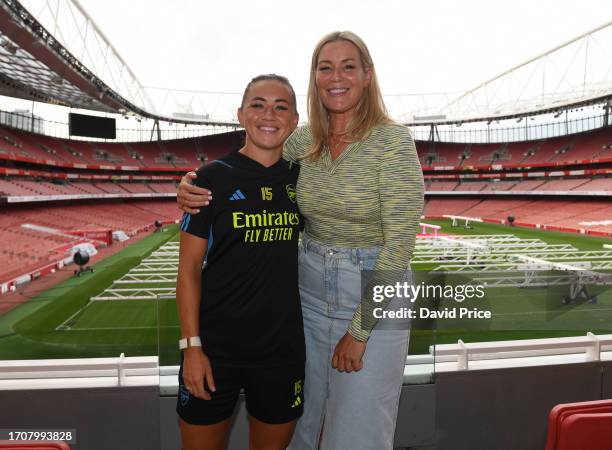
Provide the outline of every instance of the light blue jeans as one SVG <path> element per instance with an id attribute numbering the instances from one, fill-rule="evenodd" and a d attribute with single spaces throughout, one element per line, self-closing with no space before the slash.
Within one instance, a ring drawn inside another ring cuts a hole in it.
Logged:
<path id="1" fill-rule="evenodd" d="M 299 253 L 299 275 L 306 344 L 306 370 L 304 390 L 305 399 L 304 414 L 298 422 L 289 450 L 392 450 L 399 398 L 401 389 L 408 341 L 408 330 L 374 330 L 367 344 L 363 369 L 357 372 L 342 373 L 331 367 L 331 360 L 337 343 L 346 333 L 354 312 L 361 300 L 361 271 L 371 269 L 375 264 L 380 248 L 344 248 L 324 246 L 304 235 Z"/>

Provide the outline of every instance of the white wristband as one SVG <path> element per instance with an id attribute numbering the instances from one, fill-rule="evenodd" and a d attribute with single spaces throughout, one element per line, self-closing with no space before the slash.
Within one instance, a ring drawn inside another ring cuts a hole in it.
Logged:
<path id="1" fill-rule="evenodd" d="M 195 336 L 187 338 L 183 338 L 179 340 L 179 349 L 181 350 L 192 347 L 202 347 L 202 345 L 201 340 L 199 336 Z"/>

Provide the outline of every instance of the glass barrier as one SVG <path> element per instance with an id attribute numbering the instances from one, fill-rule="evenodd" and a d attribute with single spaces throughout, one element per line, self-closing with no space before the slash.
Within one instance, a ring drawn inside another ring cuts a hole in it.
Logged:
<path id="1" fill-rule="evenodd" d="M 609 246 L 609 239 L 500 225 L 472 222 L 466 227 L 458 220 L 453 228 L 451 219 L 443 221 L 427 221 L 441 226 L 439 238 L 418 240 L 413 264 L 423 284 L 413 286 L 420 291 L 418 317 L 435 321 L 435 342 L 432 351 L 436 356 L 436 372 L 443 370 L 462 370 L 461 357 L 465 362 L 501 359 L 500 365 L 512 365 L 520 360 L 510 358 L 582 354 L 599 347 L 596 336 L 612 334 L 612 252 Z"/>
<path id="2" fill-rule="evenodd" d="M 162 377 L 162 387 L 165 393 L 176 393 L 176 377 L 181 356 L 178 346 L 180 331 L 175 297 L 172 293 L 167 295 L 159 294 L 157 300 L 159 357 L 160 361 L 160 373 Z M 407 354 L 404 376 L 404 384 L 421 384 L 432 383 L 434 379 L 434 362 L 431 350 L 435 343 L 435 331 L 433 327 L 434 321 L 428 319 L 414 320 L 412 324 L 404 322 L 398 327 L 406 331 L 409 327 Z M 178 262 L 178 243 L 170 240 L 144 261 L 150 269 L 157 267 L 159 271 L 166 270 L 171 271 L 176 269 Z M 386 332 L 384 323 L 381 323 L 381 332 Z M 393 324 L 391 331 L 398 328 Z"/>
<path id="3" fill-rule="evenodd" d="M 91 261 L 79 268 L 83 271 L 78 273 L 79 266 L 73 263 L 66 265 L 40 277 L 35 273 L 32 280 L 16 287 L 14 292 L 5 293 L 0 299 L 0 360 L 119 357 L 123 353 L 125 357 L 138 356 L 153 356 L 159 354 L 158 295 L 165 292 L 174 292 L 174 277 L 157 270 L 149 270 L 144 263 L 170 240 L 177 236 L 178 226 L 174 225 L 150 232 L 146 232 L 122 242 L 115 241 L 110 247 L 98 249 L 98 255 L 91 256 Z"/>
<path id="4" fill-rule="evenodd" d="M 404 384 L 431 384 L 441 364 L 457 360 L 457 352 L 450 356 L 439 353 L 450 345 L 519 340 L 595 335 L 612 334 L 612 251 L 609 239 L 484 223 L 472 223 L 466 228 L 449 220 L 428 220 L 439 228 L 437 236 L 422 236 L 418 239 L 412 263 L 412 282 L 404 288 L 410 293 L 402 299 L 411 315 L 381 318 L 379 326 L 410 328 Z M 177 342 L 180 336 L 175 297 L 175 279 L 178 267 L 178 226 L 169 226 L 134 242 L 116 243 L 100 252 L 119 251 L 98 262 L 98 256 L 92 256 L 91 270 L 75 275 L 76 265 L 69 265 L 39 279 L 35 279 L 0 297 L 0 360 L 14 360 L 145 356 L 158 356 L 163 375 L 169 374 L 175 387 L 180 357 Z M 497 348 L 488 355 L 470 354 L 475 360 L 505 353 Z M 396 297 L 396 286 L 391 286 Z"/>
<path id="5" fill-rule="evenodd" d="M 418 286 L 425 282 L 427 278 L 427 272 L 412 268 L 412 280 L 407 286 L 402 286 L 401 293 L 405 295 L 402 307 L 407 308 L 404 312 L 410 315 L 410 327 L 408 353 L 404 375 L 404 385 L 410 385 L 434 383 L 435 379 L 435 354 L 433 353 L 437 339 L 436 320 L 429 316 L 417 314 L 421 309 L 427 306 L 423 301 L 409 291 L 404 291 L 404 287 L 410 290 L 410 286 Z"/>

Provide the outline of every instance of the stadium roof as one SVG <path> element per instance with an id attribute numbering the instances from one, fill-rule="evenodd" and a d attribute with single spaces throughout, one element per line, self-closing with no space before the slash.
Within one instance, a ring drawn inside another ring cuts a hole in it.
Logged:
<path id="1" fill-rule="evenodd" d="M 54 21 L 44 25 L 25 8 L 23 4 L 15 0 L 0 0 L 0 95 L 77 108 L 120 114 L 133 114 L 151 119 L 170 120 L 187 123 L 206 123 L 211 121 L 188 118 L 177 119 L 165 117 L 157 113 L 153 104 L 140 83 L 129 67 L 76 0 L 67 0 L 55 3 L 56 7 L 53 11 L 49 2 L 44 2 Z M 78 34 L 67 39 L 65 34 L 72 31 Z M 50 24 L 54 33 L 49 32 Z M 60 5 L 64 6 L 60 15 Z M 73 44 L 66 47 L 65 43 Z"/>
<path id="2" fill-rule="evenodd" d="M 612 20 L 599 26 L 524 62 L 448 101 L 449 96 L 423 97 L 420 108 L 404 115 L 404 119 L 412 124 L 427 123 L 455 123 L 477 121 L 506 119 L 544 113 L 556 112 L 564 109 L 580 107 L 591 104 L 612 101 L 612 56 L 609 51 L 612 47 Z"/>
<path id="3" fill-rule="evenodd" d="M 0 53 L 1 81 L 0 90 L 2 94 L 67 106 L 115 113 L 125 109 L 126 100 L 119 96 L 66 48 L 17 1 L 6 0 L 0 3 Z M 133 77 L 132 82 L 138 82 Z"/>
<path id="4" fill-rule="evenodd" d="M 216 117 L 216 106 L 223 103 L 235 105 L 238 93 L 215 92 L 143 87 L 128 65 L 77 0 L 32 1 L 0 0 L 0 94 L 72 107 L 122 114 L 132 114 L 151 119 L 184 123 L 237 125 L 234 117 Z M 612 20 L 508 70 L 466 92 L 434 94 L 384 96 L 394 118 L 411 125 L 445 124 L 506 119 L 573 108 L 595 103 L 612 102 L 612 58 L 609 53 L 612 43 Z M 26 8 L 36 8 L 35 16 Z M 304 102 L 303 96 L 297 101 Z"/>

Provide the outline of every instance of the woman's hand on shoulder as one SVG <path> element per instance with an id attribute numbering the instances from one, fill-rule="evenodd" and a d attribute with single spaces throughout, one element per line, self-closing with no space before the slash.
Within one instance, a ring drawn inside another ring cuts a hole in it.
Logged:
<path id="1" fill-rule="evenodd" d="M 210 392 L 215 392 L 216 389 L 211 365 L 208 357 L 206 356 L 201 347 L 191 347 L 183 350 L 184 361 L 183 362 L 183 381 L 185 386 L 191 395 L 203 400 L 210 400 L 211 396 Z"/>
<path id="2" fill-rule="evenodd" d="M 347 372 L 358 371 L 363 368 L 363 355 L 364 355 L 367 343 L 355 339 L 348 331 L 340 340 L 336 346 L 332 360 L 332 367 L 341 372 Z"/>
<path id="3" fill-rule="evenodd" d="M 210 205 L 209 204 L 210 200 L 212 200 L 212 192 L 207 189 L 198 187 L 192 184 L 192 181 L 196 179 L 198 175 L 192 171 L 182 177 L 181 181 L 177 189 L 177 201 L 179 209 L 190 214 L 196 214 L 200 212 L 198 208 Z"/>

